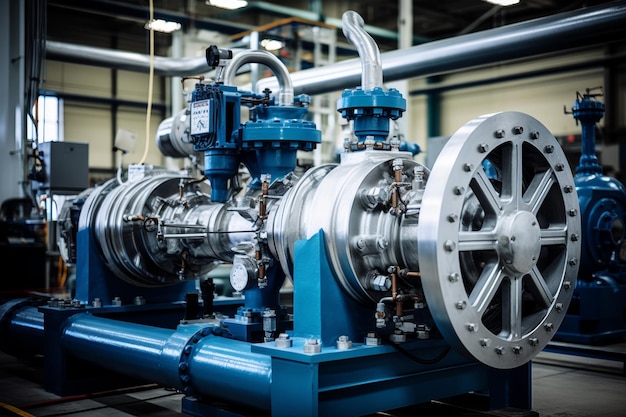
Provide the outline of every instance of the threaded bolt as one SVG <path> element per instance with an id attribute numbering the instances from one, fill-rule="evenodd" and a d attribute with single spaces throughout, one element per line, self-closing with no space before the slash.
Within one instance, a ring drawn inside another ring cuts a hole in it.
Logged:
<path id="1" fill-rule="evenodd" d="M 456 247 L 456 243 L 455 242 L 451 240 L 447 240 L 444 244 L 444 249 L 449 252 L 453 251 Z"/>

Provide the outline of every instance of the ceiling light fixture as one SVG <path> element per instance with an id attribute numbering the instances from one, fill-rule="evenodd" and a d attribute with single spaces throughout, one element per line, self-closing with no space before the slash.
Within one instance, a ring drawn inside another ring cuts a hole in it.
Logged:
<path id="1" fill-rule="evenodd" d="M 283 48 L 283 42 L 279 41 L 280 40 L 268 39 L 262 39 L 261 44 L 265 50 L 270 51 L 274 51 Z"/>
<path id="2" fill-rule="evenodd" d="M 160 32 L 169 33 L 173 32 L 177 30 L 181 29 L 182 25 L 180 23 L 171 21 L 166 21 L 162 19 L 155 19 L 146 23 L 144 27 L 149 30 L 150 29 Z"/>
<path id="3" fill-rule="evenodd" d="M 208 5 L 226 9 L 233 10 L 245 7 L 249 4 L 246 0 L 206 0 L 206 4 Z"/>
<path id="4" fill-rule="evenodd" d="M 521 1 L 519 0 L 482 0 L 484 1 L 495 5 L 502 6 L 511 6 L 519 3 Z"/>

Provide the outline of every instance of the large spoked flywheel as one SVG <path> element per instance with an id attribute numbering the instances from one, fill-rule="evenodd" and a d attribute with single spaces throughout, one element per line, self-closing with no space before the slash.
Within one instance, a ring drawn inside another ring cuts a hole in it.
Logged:
<path id="1" fill-rule="evenodd" d="M 424 193 L 420 215 L 418 248 L 421 276 L 427 302 L 439 329 L 450 344 L 489 366 L 502 369 L 514 368 L 531 360 L 549 341 L 565 316 L 576 281 L 580 251 L 580 224 L 579 205 L 572 175 L 564 154 L 557 141 L 541 123 L 526 114 L 515 112 L 505 112 L 481 117 L 466 124 L 453 135 L 436 160 Z"/>

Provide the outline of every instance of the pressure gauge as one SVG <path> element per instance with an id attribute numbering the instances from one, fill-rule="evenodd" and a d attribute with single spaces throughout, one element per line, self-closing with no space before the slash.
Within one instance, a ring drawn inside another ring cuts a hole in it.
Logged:
<path id="1" fill-rule="evenodd" d="M 233 266 L 230 272 L 230 281 L 231 285 L 235 291 L 240 292 L 250 287 L 251 284 L 256 277 L 257 272 L 256 263 L 250 257 L 242 255 L 235 255 L 233 262 Z"/>
<path id="2" fill-rule="evenodd" d="M 190 110 L 190 135 L 208 134 L 211 131 L 210 118 L 212 110 L 211 104 L 212 100 L 208 99 L 191 103 Z"/>

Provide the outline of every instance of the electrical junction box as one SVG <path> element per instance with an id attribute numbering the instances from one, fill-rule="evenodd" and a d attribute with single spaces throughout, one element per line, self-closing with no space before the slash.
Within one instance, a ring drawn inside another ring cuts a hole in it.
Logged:
<path id="1" fill-rule="evenodd" d="M 38 145 L 39 151 L 43 158 L 44 168 L 46 176 L 44 182 L 39 183 L 39 190 L 46 191 L 50 191 L 56 194 L 76 194 L 88 188 L 89 184 L 89 176 L 88 143 L 63 142 L 52 141 L 42 143 Z"/>

